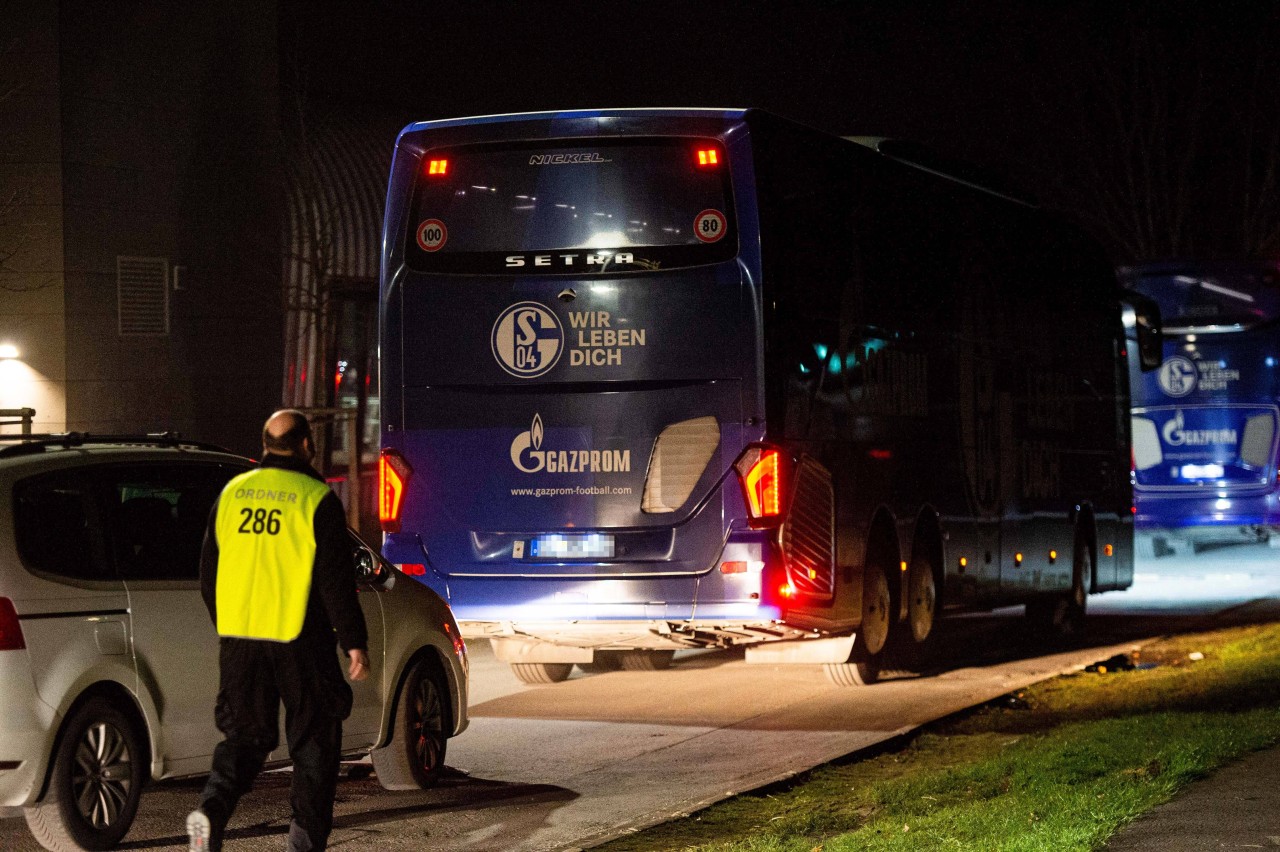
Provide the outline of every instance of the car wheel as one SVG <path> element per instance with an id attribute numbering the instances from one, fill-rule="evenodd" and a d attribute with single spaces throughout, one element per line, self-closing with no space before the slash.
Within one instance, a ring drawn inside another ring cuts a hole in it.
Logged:
<path id="1" fill-rule="evenodd" d="M 674 650 L 631 650 L 620 653 L 620 660 L 622 669 L 628 671 L 657 671 L 667 669 L 671 664 L 674 654 Z"/>
<path id="2" fill-rule="evenodd" d="M 66 722 L 52 765 L 47 791 L 40 801 L 24 810 L 24 816 L 33 835 L 47 850 L 105 850 L 115 847 L 128 831 L 135 817 L 145 776 L 145 762 L 141 740 L 131 720 L 104 698 L 91 698 L 78 708 Z"/>
<path id="3" fill-rule="evenodd" d="M 389 790 L 426 789 L 438 783 L 444 769 L 449 726 L 449 693 L 436 670 L 424 661 L 418 661 L 411 669 L 405 680 L 396 705 L 392 738 L 388 744 L 371 752 L 372 763 L 380 785 Z"/>
<path id="4" fill-rule="evenodd" d="M 511 663 L 511 669 L 517 679 L 526 684 L 547 684 L 560 682 L 567 679 L 573 667 L 572 663 Z"/>

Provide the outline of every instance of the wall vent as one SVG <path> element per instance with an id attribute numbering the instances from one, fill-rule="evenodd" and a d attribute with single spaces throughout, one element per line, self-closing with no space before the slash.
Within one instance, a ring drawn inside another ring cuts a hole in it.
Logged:
<path id="1" fill-rule="evenodd" d="M 120 336 L 163 336 L 169 334 L 168 258 L 117 256 L 118 329 Z"/>

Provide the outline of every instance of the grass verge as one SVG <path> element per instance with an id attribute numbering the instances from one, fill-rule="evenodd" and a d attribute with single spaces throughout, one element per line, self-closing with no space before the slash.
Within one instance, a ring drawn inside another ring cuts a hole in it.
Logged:
<path id="1" fill-rule="evenodd" d="M 1157 663 L 1155 668 L 1059 677 L 1019 692 L 1018 696 L 927 727 L 899 750 L 867 759 L 818 768 L 787 789 L 734 797 L 697 814 L 598 846 L 604 852 L 844 852 L 850 850 L 988 849 L 1011 850 L 1089 850 L 1098 848 L 1116 830 L 1222 764 L 1280 740 L 1280 625 L 1256 625 L 1164 639 L 1141 650 L 1141 662 Z M 1192 651 L 1205 657 L 1192 662 Z"/>

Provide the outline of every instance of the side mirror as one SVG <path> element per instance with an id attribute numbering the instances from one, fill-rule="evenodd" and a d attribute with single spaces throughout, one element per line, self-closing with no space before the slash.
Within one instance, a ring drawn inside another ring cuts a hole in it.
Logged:
<path id="1" fill-rule="evenodd" d="M 355 549 L 356 579 L 358 584 L 383 590 L 390 589 L 394 583 L 395 571 L 375 553 L 363 545 L 357 545 Z"/>
<path id="2" fill-rule="evenodd" d="M 367 584 L 375 581 L 378 568 L 377 562 L 371 551 L 363 547 L 357 547 L 354 554 L 356 569 L 356 579 L 358 583 Z"/>
<path id="3" fill-rule="evenodd" d="M 1125 291 L 1121 297 L 1123 308 L 1123 319 L 1126 338 L 1135 344 L 1141 370 L 1146 373 L 1161 367 L 1163 359 L 1163 339 L 1159 307 L 1154 300 L 1132 291 Z"/>

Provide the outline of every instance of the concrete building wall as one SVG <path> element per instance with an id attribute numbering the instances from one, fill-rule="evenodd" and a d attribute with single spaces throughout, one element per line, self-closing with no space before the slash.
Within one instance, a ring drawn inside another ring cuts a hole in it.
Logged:
<path id="1" fill-rule="evenodd" d="M 0 345 L 13 345 L 19 352 L 17 359 L 0 359 L 0 409 L 35 408 L 35 431 L 62 431 L 66 423 L 66 357 L 65 346 L 60 84 L 58 53 L 59 39 L 57 6 L 47 0 L 8 0 L 0 6 L 0 94 Z"/>
<path id="2" fill-rule="evenodd" d="M 117 432 L 170 430 L 246 452 L 257 451 L 260 423 L 279 402 L 282 353 L 278 51 L 274 3 L 196 5 L 159 2 L 105 4 L 91 0 L 64 0 L 58 7 L 62 185 L 65 260 L 66 422 L 69 429 Z M 121 256 L 163 259 L 168 278 L 169 334 L 120 334 L 116 262 Z"/>

